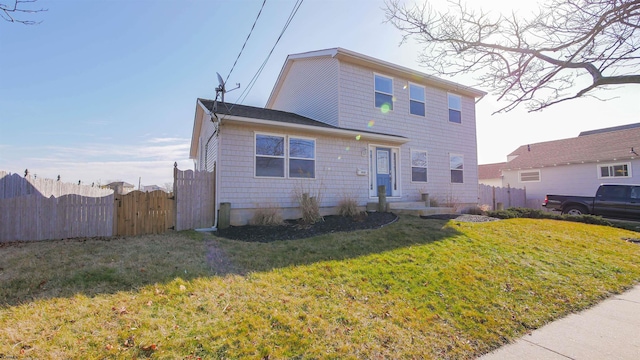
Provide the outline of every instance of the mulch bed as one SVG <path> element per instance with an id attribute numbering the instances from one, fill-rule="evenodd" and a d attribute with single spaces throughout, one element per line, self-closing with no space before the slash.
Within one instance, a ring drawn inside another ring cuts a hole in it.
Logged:
<path id="1" fill-rule="evenodd" d="M 214 233 L 219 237 L 250 242 L 260 242 L 264 243 L 281 240 L 290 240 L 306 238 L 330 233 L 379 228 L 394 222 L 399 218 L 395 214 L 386 212 L 369 212 L 353 218 L 335 215 L 326 216 L 320 221 L 311 225 L 304 224 L 297 220 L 292 220 L 286 221 L 284 225 L 274 226 L 232 226 L 226 229 L 219 229 Z"/>

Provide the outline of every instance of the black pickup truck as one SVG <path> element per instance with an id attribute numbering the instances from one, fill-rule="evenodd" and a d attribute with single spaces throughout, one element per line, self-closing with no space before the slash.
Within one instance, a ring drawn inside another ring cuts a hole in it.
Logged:
<path id="1" fill-rule="evenodd" d="M 640 185 L 614 184 L 604 184 L 600 185 L 594 197 L 555 195 L 547 195 L 542 205 L 548 209 L 560 211 L 564 214 L 574 215 L 589 214 L 615 218 L 622 218 L 640 220 Z"/>

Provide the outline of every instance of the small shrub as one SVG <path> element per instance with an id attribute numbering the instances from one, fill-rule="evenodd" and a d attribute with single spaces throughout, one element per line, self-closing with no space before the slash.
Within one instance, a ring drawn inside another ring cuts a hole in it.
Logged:
<path id="1" fill-rule="evenodd" d="M 359 214 L 357 201 L 354 199 L 349 197 L 345 197 L 341 199 L 338 205 L 338 215 L 346 217 L 354 217 Z"/>
<path id="2" fill-rule="evenodd" d="M 323 183 L 322 181 L 316 186 L 311 186 L 313 184 L 301 182 L 297 183 L 292 192 L 294 200 L 299 204 L 302 214 L 302 222 L 309 225 L 313 224 L 323 219 L 320 213 L 320 204 L 322 201 L 324 190 Z"/>
<path id="3" fill-rule="evenodd" d="M 474 206 L 476 207 L 471 207 L 467 208 L 462 211 L 463 214 L 478 215 L 483 215 L 486 213 L 478 206 Z"/>
<path id="4" fill-rule="evenodd" d="M 299 198 L 299 202 L 302 214 L 302 222 L 306 224 L 314 224 L 322 219 L 319 209 L 319 205 L 315 197 L 308 196 L 310 195 L 306 193 Z"/>
<path id="5" fill-rule="evenodd" d="M 429 198 L 429 206 L 432 207 L 439 207 L 439 203 L 437 199 L 433 198 Z"/>
<path id="6" fill-rule="evenodd" d="M 509 209 L 498 211 L 490 211 L 486 214 L 489 216 L 503 219 L 518 218 L 550 219 L 576 222 L 607 226 L 614 226 L 611 222 L 599 216 L 587 215 L 574 216 L 568 215 L 562 215 L 550 212 L 527 208 L 509 208 Z"/>
<path id="7" fill-rule="evenodd" d="M 279 209 L 275 207 L 269 207 L 265 208 L 261 208 L 256 210 L 251 220 L 250 221 L 250 225 L 259 226 L 275 226 L 284 224 L 283 218 Z"/>

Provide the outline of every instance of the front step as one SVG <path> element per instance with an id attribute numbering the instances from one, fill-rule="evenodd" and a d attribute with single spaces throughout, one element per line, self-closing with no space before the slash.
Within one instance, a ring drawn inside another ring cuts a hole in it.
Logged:
<path id="1" fill-rule="evenodd" d="M 398 215 L 405 214 L 403 215 L 422 216 L 445 214 L 454 214 L 456 213 L 454 208 L 446 207 L 429 207 L 425 206 L 425 202 L 391 202 L 387 204 L 387 210 Z M 373 211 L 377 210 L 378 203 L 367 203 L 367 210 Z"/>

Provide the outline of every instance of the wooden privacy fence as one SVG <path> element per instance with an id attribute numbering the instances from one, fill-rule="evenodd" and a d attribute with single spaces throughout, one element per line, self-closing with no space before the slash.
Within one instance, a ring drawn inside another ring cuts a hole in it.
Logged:
<path id="1" fill-rule="evenodd" d="M 172 195 L 160 190 L 150 192 L 134 191 L 124 195 L 115 195 L 116 219 L 114 226 L 114 235 L 132 235 L 155 234 L 163 233 L 170 229 L 174 229 L 175 224 L 174 207 L 174 199 Z"/>
<path id="2" fill-rule="evenodd" d="M 18 174 L 0 171 L 0 199 L 5 199 L 34 194 L 38 194 L 48 198 L 52 196 L 57 197 L 71 194 L 92 197 L 103 197 L 113 194 L 113 190 L 102 188 L 98 186 L 80 185 L 72 183 L 66 183 L 58 180 L 43 178 L 35 178 L 31 174 L 23 177 Z"/>
<path id="3" fill-rule="evenodd" d="M 125 195 L 114 195 L 112 190 L 89 186 L 65 183 L 50 179 L 36 179 L 29 175 L 23 177 L 19 175 L 0 171 L 0 242 L 88 237 L 107 237 L 115 235 L 135 235 L 163 233 L 170 229 L 181 230 L 212 227 L 215 222 L 215 172 L 180 171 L 174 163 L 174 195 L 160 191 L 146 192 L 135 191 Z"/>
<path id="4" fill-rule="evenodd" d="M 102 197 L 88 197 L 74 194 L 64 195 L 60 197 L 44 197 L 39 194 L 32 194 L 8 199 L 0 199 L 0 242 L 9 241 L 42 240 L 81 237 L 91 237 L 112 236 L 113 232 L 114 195 L 110 195 Z"/>
<path id="5" fill-rule="evenodd" d="M 176 206 L 176 231 L 199 228 L 208 228 L 213 226 L 215 221 L 215 200 L 214 196 L 215 182 L 215 163 L 213 172 L 201 171 L 195 172 L 191 170 L 182 171 L 177 168 L 177 164 L 174 164 L 174 190 Z"/>
<path id="6" fill-rule="evenodd" d="M 479 197 L 478 201 L 480 205 L 489 205 L 492 210 L 496 210 L 498 203 L 502 203 L 505 209 L 513 207 L 527 207 L 526 189 L 521 189 L 508 187 L 504 188 L 491 186 L 480 184 L 478 193 Z"/>

